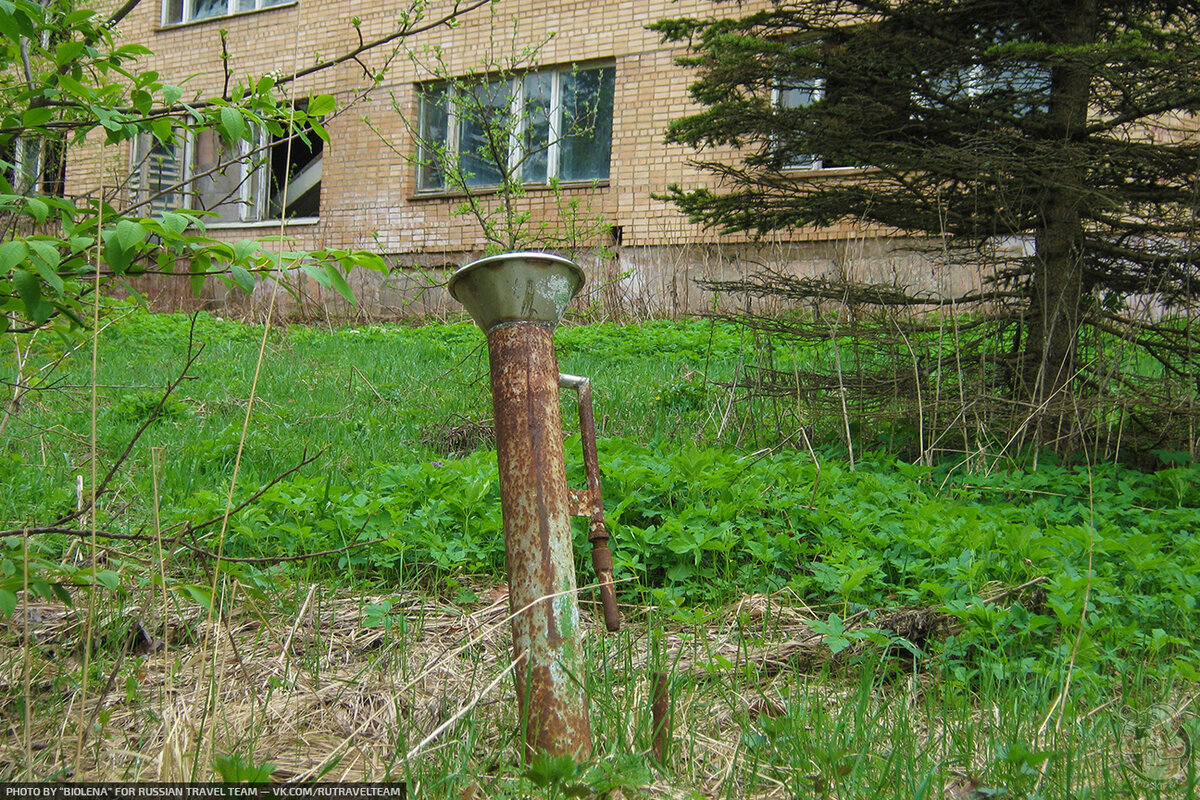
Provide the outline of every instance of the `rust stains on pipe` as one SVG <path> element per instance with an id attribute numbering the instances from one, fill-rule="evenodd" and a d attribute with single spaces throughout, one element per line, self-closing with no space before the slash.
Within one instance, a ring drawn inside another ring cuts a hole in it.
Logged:
<path id="1" fill-rule="evenodd" d="M 558 371 L 550 327 L 535 323 L 500 324 L 487 331 L 496 432 L 510 605 L 515 658 L 526 657 L 515 673 L 519 715 L 524 729 L 527 758 L 540 750 L 585 760 L 592 752 L 586 693 L 583 688 L 585 666 L 576 596 L 576 585 L 558 391 Z"/>
<path id="2" fill-rule="evenodd" d="M 576 389 L 578 396 L 580 430 L 587 487 L 580 495 L 575 514 L 589 518 L 589 540 L 592 546 L 592 562 L 599 586 L 606 629 L 612 633 L 620 630 L 620 618 L 613 576 L 613 564 L 611 551 L 608 545 L 609 536 L 605 524 L 590 380 L 586 377 L 563 374 L 559 376 L 559 387 Z"/>

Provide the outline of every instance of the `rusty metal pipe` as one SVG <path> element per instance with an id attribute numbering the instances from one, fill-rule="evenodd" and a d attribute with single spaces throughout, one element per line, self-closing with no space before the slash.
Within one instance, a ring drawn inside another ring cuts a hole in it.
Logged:
<path id="1" fill-rule="evenodd" d="M 488 340 L 508 578 L 510 609 L 516 613 L 512 621 L 514 658 L 526 654 L 527 663 L 515 673 L 520 716 L 526 726 L 526 742 L 530 753 L 542 750 L 584 758 L 590 755 L 590 728 L 583 684 L 584 661 L 580 633 L 576 583 L 557 386 L 557 365 L 550 329 L 536 323 L 502 325 L 489 331 Z"/>
<path id="2" fill-rule="evenodd" d="M 668 676 L 665 671 L 657 671 L 652 674 L 651 701 L 652 740 L 652 753 L 660 765 L 666 765 L 669 752 L 672 733 L 670 717 L 670 701 Z"/>
<path id="3" fill-rule="evenodd" d="M 453 274 L 447 288 L 469 311 L 487 335 L 496 435 L 514 657 L 522 662 L 514 672 L 526 759 L 542 750 L 583 760 L 591 756 L 591 735 L 584 681 L 584 663 L 570 522 L 571 501 L 566 485 L 557 363 L 551 334 L 584 281 L 581 268 L 566 259 L 539 252 L 493 256 L 469 264 Z"/>
<path id="4" fill-rule="evenodd" d="M 606 628 L 609 632 L 620 631 L 620 619 L 613 575 L 614 570 L 611 551 L 608 545 L 609 537 L 605 523 L 590 381 L 588 377 L 560 374 L 558 380 L 560 388 L 574 389 L 578 396 L 580 431 L 587 488 L 582 492 L 572 491 L 572 496 L 576 501 L 574 515 L 587 517 L 589 521 L 589 531 L 588 538 L 592 546 L 592 564 L 598 582 Z"/>

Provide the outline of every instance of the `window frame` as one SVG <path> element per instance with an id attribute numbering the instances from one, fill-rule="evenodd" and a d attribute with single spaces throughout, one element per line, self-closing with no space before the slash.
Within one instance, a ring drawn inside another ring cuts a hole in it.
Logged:
<path id="1" fill-rule="evenodd" d="M 821 101 L 826 97 L 827 87 L 827 78 L 815 77 L 799 80 L 785 86 L 776 85 L 772 89 L 772 104 L 776 109 L 795 108 L 803 108 Z M 804 160 L 795 160 L 781 166 L 781 172 L 787 173 L 798 172 L 831 172 L 860 171 L 870 168 L 862 165 L 829 164 L 826 156 L 815 154 L 806 154 Z M 785 92 L 802 90 L 808 93 L 809 101 L 802 105 L 782 105 Z"/>
<path id="2" fill-rule="evenodd" d="M 976 62 L 967 67 L 936 74 L 926 73 L 928 84 L 932 87 L 939 87 L 938 98 L 918 96 L 914 95 L 913 102 L 918 107 L 932 109 L 958 101 L 973 102 L 978 98 L 990 96 L 1011 88 L 1032 95 L 1040 90 L 1045 96 L 1048 103 L 1013 109 L 1015 117 L 1023 118 L 1048 111 L 1048 105 L 1052 76 L 1048 68 L 1031 62 L 1020 62 L 1001 66 Z"/>
<path id="3" fill-rule="evenodd" d="M 826 87 L 826 79 L 819 77 L 804 79 L 791 85 L 777 85 L 772 88 L 772 105 L 778 109 L 804 108 L 821 101 L 825 97 Z M 781 166 L 781 170 L 785 172 L 818 172 L 834 169 L 845 169 L 845 167 L 826 167 L 824 158 L 818 154 L 806 154 L 806 160 L 791 161 Z M 787 92 L 806 91 L 809 98 L 808 102 L 802 105 L 784 105 L 784 99 Z"/>
<path id="4" fill-rule="evenodd" d="M 148 133 L 143 133 L 132 140 L 131 164 L 136 173 L 132 178 L 134 201 L 140 209 L 144 207 L 147 215 L 180 210 L 188 210 L 192 207 L 191 194 L 188 189 L 192 181 L 191 169 L 193 145 L 191 135 L 180 131 L 172 142 L 167 143 Z M 151 170 L 154 151 L 159 146 L 170 147 L 178 177 L 169 192 L 158 191 L 151 195 Z"/>
<path id="5" fill-rule="evenodd" d="M 415 92 L 417 105 L 415 194 L 419 196 L 436 196 L 456 193 L 461 190 L 447 182 L 442 161 L 453 161 L 462 170 L 463 144 L 463 123 L 453 93 L 493 84 L 507 85 L 507 113 L 520 122 L 508 133 L 507 166 L 521 186 L 527 188 L 549 187 L 555 183 L 570 185 L 589 185 L 608 182 L 611 177 L 612 127 L 615 114 L 615 64 L 611 62 L 585 62 L 531 70 L 503 77 L 481 76 L 475 84 L 457 80 L 416 83 Z M 561 175 L 566 171 L 562 163 L 563 143 L 570 134 L 564 131 L 564 90 L 569 74 L 600 71 L 601 93 L 605 80 L 611 84 L 612 101 L 607 110 L 608 146 L 608 168 L 603 176 L 562 179 Z M 529 135 L 531 117 L 527 103 L 527 79 L 542 76 L 550 77 L 548 106 L 546 110 L 546 142 L 530 148 Z M 531 157 L 540 151 L 545 153 L 544 177 L 527 177 Z M 493 191 L 502 188 L 501 182 L 467 183 L 467 190 Z M 432 142 L 428 132 L 434 114 L 440 131 L 437 142 Z"/>
<path id="6" fill-rule="evenodd" d="M 162 0 L 160 7 L 160 27 L 167 28 L 189 25 L 246 14 L 250 14 L 283 7 L 295 5 L 299 0 L 251 0 L 253 8 L 238 8 L 237 6 L 246 0 L 224 0 L 226 10 L 222 13 L 209 14 L 205 16 L 196 16 L 196 10 L 199 0 Z M 179 19 L 171 19 L 170 16 L 175 9 L 171 6 L 177 6 L 179 13 Z"/>
<path id="7" fill-rule="evenodd" d="M 11 161 L 5 171 L 4 177 L 15 194 L 27 196 L 65 197 L 66 144 L 63 140 L 42 135 L 32 134 L 14 137 L 11 141 L 11 149 L 5 148 Z"/>
<path id="8" fill-rule="evenodd" d="M 234 144 L 236 150 L 229 152 L 215 129 L 206 129 L 198 132 L 180 131 L 171 144 L 178 164 L 176 187 L 171 193 L 177 201 L 161 205 L 148 197 L 150 179 L 151 155 L 158 139 L 148 132 L 133 140 L 132 165 L 137 172 L 133 181 L 136 203 L 147 206 L 149 214 L 178 210 L 201 210 L 220 214 L 220 208 L 236 205 L 237 219 L 210 216 L 206 221 L 207 228 L 252 226 L 285 223 L 289 225 L 317 224 L 320 220 L 320 202 L 318 197 L 316 215 L 286 216 L 271 213 L 274 197 L 272 193 L 272 155 L 276 148 L 287 147 L 287 136 L 276 138 L 264 128 L 254 126 L 252 141 L 240 140 Z M 213 171 L 231 171 L 236 181 L 235 192 L 228 193 L 228 199 L 207 210 L 200 201 L 201 183 Z M 199 136 L 211 136 L 216 157 L 212 163 L 199 164 Z M 319 187 L 322 179 L 321 164 L 316 164 L 315 180 L 311 175 L 306 187 L 293 199 L 294 203 L 314 187 Z M 309 161 L 302 172 L 309 171 L 318 159 L 323 161 L 324 149 L 322 139 L 319 156 Z M 316 137 L 316 133 L 310 130 L 308 135 Z"/>

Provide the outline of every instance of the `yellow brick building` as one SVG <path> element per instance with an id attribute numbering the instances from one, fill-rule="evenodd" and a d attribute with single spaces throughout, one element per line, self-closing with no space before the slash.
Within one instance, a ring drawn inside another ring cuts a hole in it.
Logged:
<path id="1" fill-rule="evenodd" d="M 690 166 L 687 149 L 663 142 L 668 123 L 696 108 L 688 100 L 689 74 L 674 63 L 682 51 L 666 46 L 646 26 L 663 17 L 745 12 L 745 6 L 688 0 L 604 3 L 499 0 L 459 15 L 454 26 L 438 26 L 294 81 L 288 92 L 298 98 L 327 93 L 336 96 L 340 109 L 325 121 L 330 139 L 318 153 L 301 152 L 290 168 L 309 195 L 281 226 L 279 203 L 266 201 L 266 179 L 248 173 L 211 179 L 185 200 L 178 195 L 157 198 L 155 208 L 186 204 L 212 209 L 218 195 L 227 200 L 209 230 L 226 239 L 260 238 L 284 232 L 295 249 L 336 248 L 376 250 L 398 267 L 390 277 L 358 273 L 352 281 L 367 311 L 384 315 L 434 311 L 445 306 L 444 273 L 480 254 L 486 243 L 474 218 L 454 213 L 463 196 L 418 173 L 414 132 L 424 122 L 419 93 L 435 76 L 428 66 L 440 57 L 441 71 L 455 76 L 516 60 L 542 76 L 550 111 L 582 70 L 602 70 L 612 95 L 603 99 L 612 129 L 608 142 L 586 142 L 583 164 L 554 163 L 527 186 L 520 208 L 557 226 L 556 205 L 576 200 L 581 214 L 602 217 L 612 231 L 585 244 L 605 246 L 603 254 L 580 257 L 589 275 L 592 302 L 614 312 L 668 314 L 705 308 L 711 300 L 693 284 L 695 278 L 728 277 L 743 268 L 743 259 L 815 274 L 845 273 L 849 265 L 869 264 L 869 280 L 887 280 L 931 267 L 886 237 L 870 237 L 847 226 L 802 232 L 763 243 L 722 237 L 689 224 L 674 207 L 654 197 L 674 183 L 691 188 L 709 184 L 714 178 Z M 330 0 L 157 0 L 141 3 L 121 26 L 122 36 L 154 51 L 141 62 L 169 81 L 183 81 L 184 99 L 220 94 L 226 81 L 271 73 L 290 76 L 397 31 L 405 6 Z M 67 179 L 72 187 L 127 185 L 133 194 L 164 185 L 186 173 L 201 175 L 216 146 L 212 137 L 195 141 L 165 164 L 151 146 L 95 148 L 72 158 Z M 347 311 L 316 286 L 307 286 L 312 302 L 323 310 Z M 430 2 L 421 25 L 454 12 L 454 4 Z M 566 176 L 556 193 L 544 172 Z M 482 190 L 483 204 L 500 202 Z M 371 78 L 387 66 L 381 83 Z"/>

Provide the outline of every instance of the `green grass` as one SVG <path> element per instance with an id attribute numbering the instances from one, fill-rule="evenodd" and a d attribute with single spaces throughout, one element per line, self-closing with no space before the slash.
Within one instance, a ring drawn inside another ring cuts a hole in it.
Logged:
<path id="1" fill-rule="evenodd" d="M 620 636 L 589 635 L 589 686 L 598 756 L 578 771 L 550 763 L 521 767 L 508 700 L 487 698 L 436 748 L 409 763 L 400 756 L 434 726 L 414 679 L 439 681 L 439 655 L 470 644 L 454 658 L 453 706 L 480 691 L 503 667 L 505 632 L 478 643 L 453 628 L 503 577 L 503 548 L 484 336 L 470 324 L 274 329 L 269 333 L 234 494 L 236 504 L 262 493 L 221 525 L 196 530 L 191 544 L 238 559 L 213 576 L 211 559 L 170 546 L 181 526 L 223 514 L 263 330 L 209 316 L 151 315 L 119 306 L 100 340 L 96 393 L 100 476 L 153 414 L 165 385 L 178 377 L 191 343 L 204 351 L 132 450 L 95 519 L 102 531 L 164 539 L 164 544 L 110 540 L 100 562 L 68 535 L 8 536 L 0 549 L 0 612 L 9 618 L 0 705 L 15 720 L 25 712 L 81 738 L 74 710 L 83 664 L 84 634 L 99 644 L 88 662 L 90 692 L 111 698 L 89 734 L 81 775 L 147 775 L 145 762 L 113 753 L 157 753 L 171 730 L 171 681 L 210 681 L 196 702 L 215 716 L 246 712 L 251 722 L 193 729 L 190 776 L 253 775 L 268 761 L 286 778 L 296 746 L 277 724 L 280 698 L 328 695 L 333 709 L 374 702 L 351 726 L 356 775 L 405 777 L 431 795 L 548 796 L 569 787 L 732 797 L 1194 797 L 1200 579 L 1200 466 L 1181 454 L 1159 471 L 1061 465 L 1043 457 L 1036 468 L 1000 457 L 918 466 L 859 442 L 852 469 L 838 430 L 811 430 L 812 446 L 749 450 L 738 443 L 779 441 L 771 404 L 732 407 L 724 383 L 756 356 L 753 339 L 730 325 L 699 320 L 564 327 L 555 334 L 561 370 L 592 377 L 608 520 L 623 602 L 634 617 Z M 77 475 L 90 482 L 91 363 L 87 346 L 43 373 L 67 348 L 62 342 L 19 339 L 29 391 L 5 425 L 0 462 L 0 519 L 7 530 L 44 524 L 75 508 Z M 650 669 L 669 670 L 676 711 L 673 755 L 665 766 L 650 757 L 646 683 Z M 75 752 L 38 743 L 23 724 L 6 756 L 44 779 L 75 762 Z M 16 596 L 55 602 L 70 598 L 83 626 L 27 636 Z M 573 399 L 563 392 L 569 484 L 583 485 Z M 136 652 L 131 618 L 152 638 L 174 629 L 179 650 Z M 215 643 L 197 618 L 219 610 L 231 629 Z M 198 675 L 196 653 L 225 652 L 228 667 Z M 786 359 L 827 359 L 827 342 L 789 350 Z M 575 524 L 581 581 L 588 581 L 585 529 Z M 371 714 L 395 720 L 383 742 Z M 241 683 L 270 689 L 245 701 Z M 307 454 L 314 460 L 269 486 Z M 121 738 L 111 715 L 127 713 Z M 0 367 L 15 378 L 12 353 Z"/>
<path id="2" fill-rule="evenodd" d="M 486 347 L 483 335 L 469 322 L 443 326 L 375 326 L 331 332 L 294 326 L 270 332 L 257 388 L 258 399 L 243 458 L 246 484 L 267 479 L 294 465 L 303 451 L 325 453 L 313 468 L 352 480 L 376 463 L 431 459 L 442 453 L 439 434 L 460 423 L 491 419 Z M 651 323 L 632 330 L 613 325 L 562 330 L 557 336 L 562 371 L 592 376 L 601 435 L 647 435 L 652 431 L 693 432 L 696 414 L 686 415 L 672 401 L 655 400 L 664 387 L 698 385 L 684 376 L 711 365 L 716 375 L 737 353 L 726 327 L 689 323 Z M 162 447 L 166 461 L 160 493 L 169 501 L 215 485 L 230 474 L 257 359 L 261 329 L 199 315 L 192 342 L 204 349 L 192 370 L 142 440 L 132 464 L 134 480 L 145 480 L 150 449 Z M 156 405 L 162 387 L 177 377 L 189 351 L 188 319 L 181 315 L 149 315 L 136 311 L 104 331 L 96 380 L 99 388 L 99 442 L 102 456 L 114 458 Z M 74 485 L 70 477 L 84 468 L 89 424 L 90 361 L 85 347 L 60 371 L 46 391 L 26 394 L 25 411 L 10 422 L 10 458 L 20 458 L 21 469 L 38 470 L 35 485 Z M 22 492 L 0 513 L 5 520 L 19 520 L 21 504 L 37 500 Z M 34 352 L 48 359 L 58 350 L 56 343 L 38 342 Z M 573 405 L 564 393 L 567 429 L 575 426 Z M 721 332 L 715 357 L 707 351 L 714 330 Z M 667 355 L 662 342 L 676 339 Z"/>

